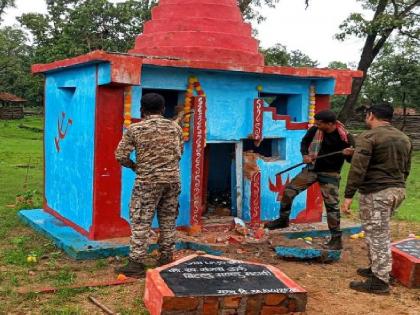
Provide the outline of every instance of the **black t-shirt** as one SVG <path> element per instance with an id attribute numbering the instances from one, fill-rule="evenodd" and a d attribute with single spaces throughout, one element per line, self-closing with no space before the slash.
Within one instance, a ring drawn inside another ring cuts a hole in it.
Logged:
<path id="1" fill-rule="evenodd" d="M 355 146 L 354 139 L 350 133 L 348 136 L 348 143 L 342 140 L 337 129 L 331 133 L 324 133 L 324 136 L 318 156 L 342 150 L 351 146 Z M 351 157 L 346 157 L 340 153 L 335 155 L 320 159 L 315 162 L 314 171 L 323 172 L 340 172 L 343 165 L 345 159 L 349 162 L 351 161 Z M 314 127 L 311 127 L 303 138 L 301 142 L 301 151 L 302 155 L 307 155 L 309 147 L 318 129 L 315 125 Z"/>

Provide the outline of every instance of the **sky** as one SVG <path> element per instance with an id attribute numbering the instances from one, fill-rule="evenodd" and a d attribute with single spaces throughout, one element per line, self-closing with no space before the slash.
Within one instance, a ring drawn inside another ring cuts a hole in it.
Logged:
<path id="1" fill-rule="evenodd" d="M 311 0 L 311 4 L 309 8 L 305 10 L 304 0 L 281 0 L 275 9 L 265 8 L 261 10 L 261 14 L 267 18 L 265 21 L 258 25 L 254 25 L 258 32 L 258 38 L 262 47 L 265 48 L 272 46 L 279 42 L 284 45 L 290 50 L 299 50 L 310 56 L 311 58 L 319 61 L 321 67 L 327 66 L 330 61 L 341 61 L 350 64 L 354 64 L 358 61 L 363 43 L 360 39 L 351 38 L 343 42 L 337 41 L 333 36 L 338 32 L 340 23 L 352 12 L 363 12 L 359 3 L 355 0 Z M 9 9 L 4 17 L 4 24 L 9 25 L 13 25 L 16 21 L 15 17 L 23 13 L 34 12 L 46 13 L 46 7 L 45 0 L 16 0 L 17 8 L 13 9 Z M 121 2 L 124 0 L 115 0 L 112 2 Z"/>

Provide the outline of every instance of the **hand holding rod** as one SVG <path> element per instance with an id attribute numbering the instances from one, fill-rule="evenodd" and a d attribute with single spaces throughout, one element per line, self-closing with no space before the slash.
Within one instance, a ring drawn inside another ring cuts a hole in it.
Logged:
<path id="1" fill-rule="evenodd" d="M 287 172 L 305 164 L 307 163 L 301 162 L 286 169 L 276 174 L 276 176 L 279 175 L 283 174 Z M 339 151 L 338 151 L 322 155 L 316 157 L 314 160 L 315 162 L 318 158 L 319 159 L 335 155 L 340 154 L 342 154 L 343 151 L 341 150 Z"/>

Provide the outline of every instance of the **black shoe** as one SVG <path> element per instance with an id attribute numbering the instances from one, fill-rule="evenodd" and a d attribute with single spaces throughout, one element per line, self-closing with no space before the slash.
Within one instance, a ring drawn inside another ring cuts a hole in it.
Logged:
<path id="1" fill-rule="evenodd" d="M 266 223 L 264 226 L 264 227 L 269 229 L 271 230 L 285 228 L 289 227 L 289 218 L 283 218 L 281 217 L 277 219 Z"/>
<path id="2" fill-rule="evenodd" d="M 337 236 L 332 236 L 329 242 L 326 243 L 322 246 L 326 249 L 333 250 L 343 250 L 342 239 L 341 235 L 335 235 Z"/>
<path id="3" fill-rule="evenodd" d="M 371 269 L 372 268 L 358 268 L 357 270 L 357 274 L 363 277 L 369 278 L 370 277 L 374 275 Z"/>
<path id="4" fill-rule="evenodd" d="M 350 288 L 357 291 L 361 292 L 379 294 L 389 294 L 389 284 L 385 282 L 373 275 L 367 279 L 363 282 L 355 281 L 350 282 Z"/>
<path id="5" fill-rule="evenodd" d="M 357 274 L 363 277 L 369 278 L 370 277 L 374 275 L 371 269 L 372 268 L 360 268 L 358 269 L 357 270 Z M 390 285 L 394 285 L 396 280 L 395 279 L 394 277 L 390 276 L 389 281 L 389 283 Z"/>
<path id="6" fill-rule="evenodd" d="M 141 278 L 145 276 L 146 269 L 144 264 L 135 262 L 131 260 L 129 260 L 127 265 L 120 267 L 115 268 L 115 273 L 120 274 L 122 274 L 128 277 L 137 278 Z"/>
<path id="7" fill-rule="evenodd" d="M 158 267 L 162 266 L 172 263 L 174 261 L 173 258 L 173 256 L 162 256 L 158 259 L 157 266 Z"/>

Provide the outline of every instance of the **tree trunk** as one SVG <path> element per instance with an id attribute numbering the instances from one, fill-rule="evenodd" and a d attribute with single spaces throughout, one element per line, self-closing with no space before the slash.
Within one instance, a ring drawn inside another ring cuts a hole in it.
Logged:
<path id="1" fill-rule="evenodd" d="M 364 74 L 362 78 L 357 78 L 353 80 L 352 89 L 351 94 L 347 97 L 344 105 L 338 116 L 338 118 L 341 122 L 345 123 L 353 113 L 354 107 L 356 103 L 360 93 L 369 68 L 378 53 L 383 46 L 386 40 L 393 30 L 391 30 L 388 36 L 384 35 L 380 38 L 375 45 L 375 42 L 378 36 L 378 32 L 374 32 L 367 35 L 366 39 L 358 66 L 358 70 L 362 70 Z M 378 19 L 385 10 L 389 0 L 380 0 L 376 9 L 376 11 L 371 23 Z"/>
<path id="2" fill-rule="evenodd" d="M 347 97 L 344 105 L 337 118 L 342 122 L 346 122 L 352 114 L 356 103 L 359 96 L 369 68 L 381 50 L 396 26 L 391 26 L 378 39 L 378 33 L 374 32 L 368 35 L 365 42 L 358 68 L 358 70 L 362 70 L 364 74 L 363 78 L 357 78 L 353 80 L 352 89 L 351 94 Z M 389 0 L 379 0 L 376 11 L 371 23 L 373 23 L 384 13 Z M 395 12 L 396 17 L 402 19 L 417 6 L 420 4 L 420 0 L 415 0 L 400 13 Z"/>

